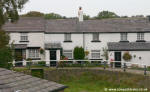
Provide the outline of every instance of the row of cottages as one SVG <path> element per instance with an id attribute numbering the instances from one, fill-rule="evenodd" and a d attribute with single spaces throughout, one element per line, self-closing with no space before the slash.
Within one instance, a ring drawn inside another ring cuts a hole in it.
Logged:
<path id="1" fill-rule="evenodd" d="M 92 20 L 85 20 L 83 21 L 79 16 L 79 20 L 77 19 L 61 19 L 47 20 L 43 18 L 37 17 L 22 17 L 19 21 L 15 23 L 11 23 L 9 22 L 5 24 L 4 29 L 9 33 L 10 37 L 10 44 L 12 43 L 14 44 L 16 61 L 21 61 L 29 58 L 33 61 L 46 61 L 47 66 L 48 65 L 56 62 L 52 62 L 50 61 L 55 60 L 59 61 L 61 58 L 61 54 L 65 55 L 68 59 L 73 60 L 73 51 L 76 46 L 80 46 L 84 48 L 86 50 L 84 51 L 89 51 L 88 59 L 93 60 L 103 60 L 105 59 L 103 55 L 103 48 L 107 48 L 109 51 L 109 60 L 107 61 L 111 62 L 112 60 L 117 61 L 124 62 L 123 55 L 125 52 L 129 52 L 132 56 L 132 58 L 130 62 L 139 64 L 140 65 L 145 64 L 149 66 L 150 66 L 150 22 L 148 18 L 124 18 L 114 19 Z M 40 53 L 44 50 L 46 50 L 44 54 Z"/>

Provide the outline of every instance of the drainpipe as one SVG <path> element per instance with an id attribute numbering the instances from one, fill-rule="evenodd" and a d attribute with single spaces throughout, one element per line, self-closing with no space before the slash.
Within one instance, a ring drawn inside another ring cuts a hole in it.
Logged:
<path id="1" fill-rule="evenodd" d="M 86 49 L 85 46 L 85 33 L 83 31 L 83 45 L 84 51 Z"/>

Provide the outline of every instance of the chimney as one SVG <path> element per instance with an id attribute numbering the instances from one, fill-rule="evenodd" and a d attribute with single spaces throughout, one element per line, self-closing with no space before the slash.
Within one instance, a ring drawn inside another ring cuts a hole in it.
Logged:
<path id="1" fill-rule="evenodd" d="M 78 15 L 79 21 L 79 22 L 83 22 L 83 14 L 82 7 L 79 7 Z"/>

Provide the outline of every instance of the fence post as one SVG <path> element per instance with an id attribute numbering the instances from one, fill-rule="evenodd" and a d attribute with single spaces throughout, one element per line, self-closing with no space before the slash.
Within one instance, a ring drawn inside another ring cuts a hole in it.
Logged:
<path id="1" fill-rule="evenodd" d="M 126 64 L 125 62 L 123 68 L 124 72 L 126 72 Z"/>
<path id="2" fill-rule="evenodd" d="M 106 61 L 104 61 L 104 71 L 106 68 Z"/>
<path id="3" fill-rule="evenodd" d="M 144 74 L 145 76 L 147 74 L 146 70 L 147 72 L 147 68 L 145 64 L 144 66 Z"/>

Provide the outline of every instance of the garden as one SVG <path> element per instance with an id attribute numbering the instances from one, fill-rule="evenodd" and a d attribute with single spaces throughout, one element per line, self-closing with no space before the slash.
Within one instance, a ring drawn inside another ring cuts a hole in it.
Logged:
<path id="1" fill-rule="evenodd" d="M 44 76 L 43 78 L 47 80 L 54 81 L 65 85 L 69 87 L 63 92 L 104 92 L 105 88 L 140 88 L 144 88 L 148 90 L 150 90 L 150 77 L 148 76 L 134 74 L 128 73 L 119 72 L 103 70 L 81 69 L 64 69 L 48 68 L 44 68 Z M 25 74 L 30 74 L 34 76 L 39 77 L 43 77 L 38 75 L 42 74 L 40 73 L 35 71 L 31 74 L 31 70 L 30 70 L 26 68 L 16 68 L 13 70 L 20 72 L 27 73 Z M 134 92 L 132 91 L 126 91 L 129 92 Z M 146 91 L 144 92 L 148 92 L 150 91 Z M 114 92 L 116 91 L 111 91 Z M 119 91 L 122 92 L 124 91 Z"/>

